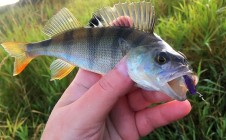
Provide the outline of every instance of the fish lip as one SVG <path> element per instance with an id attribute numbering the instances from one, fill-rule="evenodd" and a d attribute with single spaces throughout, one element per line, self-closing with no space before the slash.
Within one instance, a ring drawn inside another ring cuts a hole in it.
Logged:
<path id="1" fill-rule="evenodd" d="M 181 93 L 176 92 L 174 89 L 173 87 L 172 89 L 172 85 L 171 87 L 170 82 L 175 80 L 178 79 L 176 78 L 166 83 L 166 86 L 170 92 L 169 95 L 171 97 L 179 101 L 183 101 L 187 99 L 186 93 L 187 93 L 187 89 L 186 92 Z M 181 78 L 183 77 L 181 75 L 180 77 L 177 78 Z"/>
<path id="2" fill-rule="evenodd" d="M 196 74 L 195 76 L 193 72 L 189 71 L 187 72 L 182 73 L 179 75 L 175 76 L 167 82 L 165 86 L 169 89 L 167 90 L 170 91 L 169 96 L 170 96 L 175 99 L 181 101 L 183 101 L 187 99 L 186 92 L 187 94 L 188 89 L 184 81 L 183 75 L 184 77 L 184 75 L 188 75 L 192 77 L 192 79 L 196 82 L 194 83 L 196 86 L 197 82 L 197 78 Z M 172 82 L 177 82 L 175 83 L 179 85 L 176 88 L 181 88 L 180 91 L 181 89 L 182 93 L 179 93 L 175 91 L 175 86 L 174 88 L 171 83 Z M 178 81 L 178 80 L 182 80 L 183 81 Z"/>
<path id="3" fill-rule="evenodd" d="M 190 69 L 189 69 L 187 65 L 183 65 L 179 66 L 169 71 L 165 71 L 158 74 L 160 75 L 158 79 L 161 81 L 165 81 L 166 82 L 162 83 L 162 85 L 166 84 L 166 83 L 179 77 L 185 75 L 195 73 Z M 168 80 L 165 80 L 166 79 Z"/>

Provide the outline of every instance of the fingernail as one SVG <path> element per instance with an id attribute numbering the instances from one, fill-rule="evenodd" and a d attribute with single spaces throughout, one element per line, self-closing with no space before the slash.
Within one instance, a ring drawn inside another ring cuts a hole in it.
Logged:
<path id="1" fill-rule="evenodd" d="M 115 67 L 115 69 L 117 69 L 122 75 L 127 76 L 128 76 L 128 72 L 126 62 L 126 57 L 123 57 L 120 61 Z"/>

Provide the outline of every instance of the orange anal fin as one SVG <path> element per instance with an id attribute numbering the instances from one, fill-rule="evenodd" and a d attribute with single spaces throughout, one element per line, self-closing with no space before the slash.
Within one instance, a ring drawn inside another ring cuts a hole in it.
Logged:
<path id="1" fill-rule="evenodd" d="M 58 59 L 54 61 L 53 62 L 50 66 L 51 74 L 51 81 L 54 80 L 58 79 L 59 80 L 63 78 L 69 74 L 75 67 L 75 66 L 67 62 L 60 59 Z"/>

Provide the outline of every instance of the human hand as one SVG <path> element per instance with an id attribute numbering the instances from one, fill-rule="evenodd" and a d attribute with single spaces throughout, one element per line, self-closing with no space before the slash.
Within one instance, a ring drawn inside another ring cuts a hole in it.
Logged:
<path id="1" fill-rule="evenodd" d="M 42 140 L 58 140 L 56 139 L 65 140 L 84 140 L 82 139 L 91 140 L 134 140 L 139 139 L 140 136 L 145 136 L 156 128 L 166 125 L 187 115 L 191 109 L 191 105 L 187 100 L 182 102 L 174 101 L 166 102 L 172 99 L 164 94 L 157 92 L 148 92 L 135 87 L 127 74 L 127 70 L 123 60 L 111 71 L 104 76 L 100 75 L 80 69 L 77 75 L 71 84 L 64 93 L 54 108 L 49 118 L 42 136 Z M 167 102 L 166 103 L 149 108 L 148 108 L 152 103 Z"/>

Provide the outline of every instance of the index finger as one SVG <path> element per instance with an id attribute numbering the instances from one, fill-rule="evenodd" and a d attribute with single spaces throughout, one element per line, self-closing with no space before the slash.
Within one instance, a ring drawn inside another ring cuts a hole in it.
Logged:
<path id="1" fill-rule="evenodd" d="M 156 106 L 152 108 L 148 108 L 141 111 L 138 111 L 135 116 L 136 118 L 136 122 L 138 131 L 141 136 L 144 136 L 151 132 L 156 128 L 166 125 L 172 122 L 180 119 L 187 115 L 191 110 L 191 105 L 189 101 L 188 100 L 182 101 L 178 101 L 174 100 L 170 102 L 169 102 Z"/>
<path id="2" fill-rule="evenodd" d="M 56 107 L 60 107 L 65 106 L 72 103 L 82 96 L 87 90 L 101 78 L 101 75 L 88 71 L 87 71 L 83 69 L 79 69 L 78 74 L 77 72 L 76 76 L 69 86 L 65 91 L 60 99 L 56 105 Z"/>
<path id="3" fill-rule="evenodd" d="M 142 110 L 146 108 L 152 104 L 155 103 L 166 102 L 172 100 L 172 98 L 171 98 L 165 94 L 157 91 L 146 91 L 142 89 L 138 89 L 136 90 L 129 95 L 128 98 L 129 104 L 132 110 L 137 111 Z"/>
<path id="4" fill-rule="evenodd" d="M 79 116 L 72 116 L 75 117 L 83 118 L 81 122 L 76 125 L 83 125 L 81 126 L 87 125 L 105 120 L 106 117 L 114 105 L 118 100 L 121 97 L 127 93 L 133 86 L 133 82 L 129 77 L 127 72 L 127 68 L 125 62 L 121 61 L 122 62 L 118 65 L 112 70 L 105 75 L 88 90 L 84 95 L 71 105 L 71 108 L 73 108 L 73 110 L 77 110 L 81 109 L 86 110 L 79 114 Z"/>

